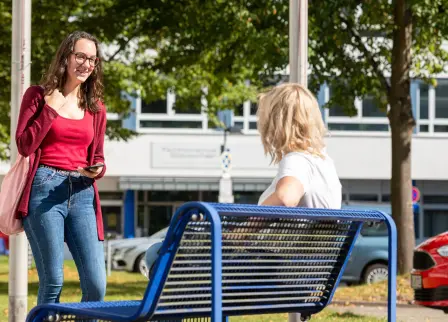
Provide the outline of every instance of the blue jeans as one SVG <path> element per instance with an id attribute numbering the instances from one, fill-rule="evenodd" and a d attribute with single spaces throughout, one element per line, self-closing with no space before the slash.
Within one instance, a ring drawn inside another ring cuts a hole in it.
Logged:
<path id="1" fill-rule="evenodd" d="M 53 169 L 40 167 L 33 180 L 30 198 L 28 216 L 23 218 L 24 229 L 30 244 L 37 268 L 39 279 L 38 304 L 59 302 L 63 281 L 64 239 L 67 244 L 78 269 L 82 294 L 82 301 L 103 301 L 106 289 L 106 278 L 103 243 L 98 239 L 94 202 L 93 179 L 75 174 L 63 174 Z"/>

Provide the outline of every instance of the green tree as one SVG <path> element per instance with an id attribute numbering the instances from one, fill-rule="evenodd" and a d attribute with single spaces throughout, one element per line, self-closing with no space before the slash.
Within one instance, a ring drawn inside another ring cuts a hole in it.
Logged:
<path id="1" fill-rule="evenodd" d="M 415 243 L 411 191 L 412 187 L 411 174 L 411 142 L 415 121 L 412 111 L 410 92 L 410 84 L 411 76 L 434 84 L 433 76 L 443 70 L 444 63 L 448 60 L 447 52 L 442 49 L 442 42 L 447 33 L 447 19 L 445 11 L 448 7 L 448 2 L 444 0 L 392 0 L 368 0 L 362 1 L 340 0 L 336 1 L 320 0 L 313 0 L 310 6 L 310 48 L 311 52 L 310 61 L 314 76 L 312 87 L 327 81 L 332 90 L 332 96 L 328 106 L 343 106 L 348 114 L 352 115 L 354 111 L 353 101 L 357 97 L 373 96 L 379 108 L 385 112 L 389 104 L 388 117 L 391 129 L 392 149 L 392 168 L 391 187 L 392 215 L 396 223 L 398 232 L 398 266 L 400 274 L 408 272 L 412 269 L 412 256 Z"/>

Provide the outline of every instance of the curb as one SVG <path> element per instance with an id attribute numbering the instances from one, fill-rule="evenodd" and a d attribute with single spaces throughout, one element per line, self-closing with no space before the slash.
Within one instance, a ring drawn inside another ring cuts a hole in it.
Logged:
<path id="1" fill-rule="evenodd" d="M 374 302 L 354 301 L 331 301 L 330 306 L 358 306 L 377 307 L 387 307 L 387 302 Z M 399 308 L 420 308 L 421 306 L 413 304 L 399 303 L 397 303 L 396 307 Z"/>

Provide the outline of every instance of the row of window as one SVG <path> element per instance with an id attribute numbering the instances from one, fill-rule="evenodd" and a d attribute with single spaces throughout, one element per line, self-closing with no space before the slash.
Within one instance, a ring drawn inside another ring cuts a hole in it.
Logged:
<path id="1" fill-rule="evenodd" d="M 209 121 L 206 113 L 200 111 L 199 105 L 188 110 L 183 109 L 178 111 L 175 107 L 175 93 L 167 92 L 167 99 L 147 102 L 139 98 L 132 98 L 135 111 L 135 118 L 131 124 L 124 122 L 125 126 L 140 132 L 146 132 L 171 131 L 177 129 L 181 131 L 201 132 L 216 129 Z M 448 132 L 448 79 L 438 79 L 436 88 L 418 80 L 413 80 L 411 88 L 411 96 L 414 116 L 417 122 L 415 133 L 427 133 Z M 349 117 L 345 114 L 343 108 L 336 106 L 323 110 L 322 109 L 324 120 L 330 131 L 377 132 L 389 132 L 389 124 L 385 111 L 378 108 L 372 96 L 368 96 L 361 100 L 355 100 L 354 105 L 357 112 L 355 116 Z M 256 132 L 256 113 L 257 107 L 256 103 L 246 102 L 235 109 L 235 127 L 246 133 Z M 321 107 L 331 98 L 331 89 L 323 84 L 317 97 Z"/>

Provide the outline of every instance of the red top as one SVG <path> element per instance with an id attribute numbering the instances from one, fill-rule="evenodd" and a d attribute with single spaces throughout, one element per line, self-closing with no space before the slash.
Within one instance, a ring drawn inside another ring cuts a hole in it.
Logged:
<path id="1" fill-rule="evenodd" d="M 93 115 L 86 110 L 82 119 L 70 119 L 60 116 L 53 121 L 50 129 L 41 144 L 41 154 L 40 163 L 60 169 L 65 170 L 76 170 L 79 166 L 84 167 L 88 165 L 87 161 L 88 149 L 93 140 L 94 135 L 93 122 Z"/>
<path id="2" fill-rule="evenodd" d="M 16 132 L 16 140 L 18 152 L 25 157 L 29 157 L 30 169 L 25 187 L 18 208 L 18 216 L 26 216 L 28 213 L 28 207 L 32 181 L 39 166 L 42 152 L 41 146 L 51 128 L 54 121 L 59 118 L 59 114 L 45 103 L 42 86 L 33 86 L 28 88 L 23 97 Z M 92 115 L 93 119 L 93 139 L 87 150 L 87 165 L 92 165 L 98 163 L 104 163 L 104 155 L 103 151 L 105 130 L 106 130 L 106 109 L 103 103 L 99 101 L 100 110 Z M 99 240 L 104 240 L 104 231 L 101 208 L 98 189 L 95 181 L 94 183 L 96 218 L 98 234 Z M 106 169 L 104 165 L 102 172 L 94 179 L 97 180 L 104 176 Z M 64 153 L 63 157 L 67 156 Z"/>

